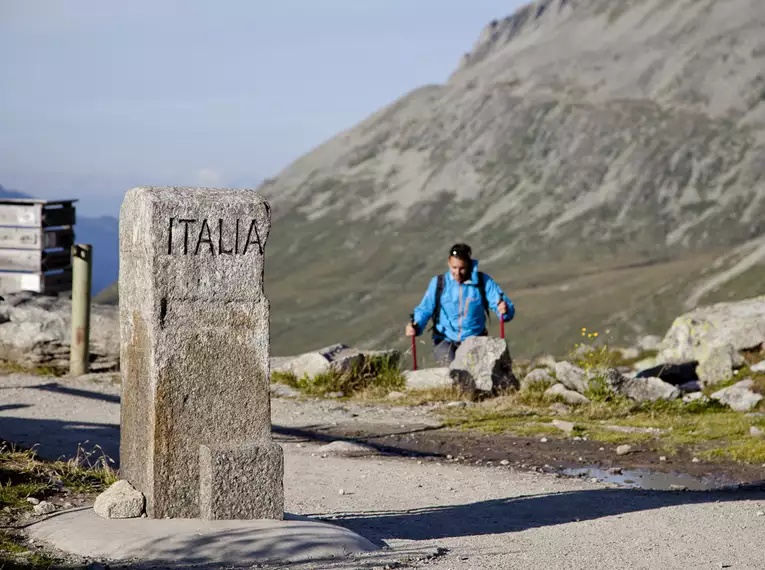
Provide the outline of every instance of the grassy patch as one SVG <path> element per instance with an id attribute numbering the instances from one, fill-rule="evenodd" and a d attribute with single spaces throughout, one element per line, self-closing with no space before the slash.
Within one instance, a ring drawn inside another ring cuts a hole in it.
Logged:
<path id="1" fill-rule="evenodd" d="M 668 455 L 674 454 L 681 448 L 689 449 L 700 457 L 756 463 L 765 463 L 765 440 L 750 436 L 750 427 L 754 425 L 765 429 L 765 418 L 751 417 L 735 412 L 715 401 L 684 403 L 676 400 L 638 403 L 619 396 L 596 398 L 589 404 L 568 407 L 569 413 L 554 414 L 550 408 L 551 399 L 537 393 L 529 393 L 511 395 L 465 409 L 445 411 L 447 426 L 490 433 L 512 433 L 519 436 L 567 437 L 551 423 L 554 418 L 574 422 L 575 429 L 574 435 L 585 436 L 589 439 L 613 444 L 650 442 L 656 449 L 660 449 Z M 614 427 L 637 428 L 634 432 L 617 431 Z"/>
<path id="2" fill-rule="evenodd" d="M 274 372 L 271 377 L 272 381 L 288 385 L 310 396 L 322 397 L 332 393 L 337 394 L 342 392 L 342 397 L 348 398 L 352 396 L 366 398 L 376 398 L 383 397 L 392 391 L 397 391 L 405 389 L 405 378 L 400 368 L 398 359 L 391 356 L 379 356 L 364 359 L 360 362 L 355 362 L 346 370 L 337 370 L 333 369 L 310 378 L 306 376 L 298 378 L 292 373 Z"/>
<path id="3" fill-rule="evenodd" d="M 76 457 L 68 461 L 49 462 L 38 459 L 34 450 L 24 449 L 2 442 L 0 446 L 0 509 L 7 507 L 13 510 L 28 510 L 33 507 L 26 500 L 30 497 L 41 499 L 51 495 L 58 491 L 61 485 L 73 492 L 92 493 L 100 492 L 117 480 L 116 472 L 110 467 L 110 461 L 97 446 L 90 452 L 80 446 Z"/>
<path id="4" fill-rule="evenodd" d="M 0 568 L 3 570 L 34 570 L 51 568 L 58 560 L 42 552 L 31 551 L 22 543 L 24 536 L 13 534 L 0 530 Z"/>
<path id="5" fill-rule="evenodd" d="M 58 377 L 63 376 L 65 372 L 52 367 L 46 366 L 26 367 L 16 362 L 8 361 L 0 361 L 0 374 L 18 374 L 44 376 L 54 376 Z"/>

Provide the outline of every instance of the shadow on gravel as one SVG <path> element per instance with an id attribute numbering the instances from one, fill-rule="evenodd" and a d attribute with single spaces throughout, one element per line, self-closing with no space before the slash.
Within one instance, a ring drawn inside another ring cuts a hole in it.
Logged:
<path id="1" fill-rule="evenodd" d="M 120 396 L 108 394 L 87 390 L 72 388 L 56 382 L 49 383 L 28 387 L 31 389 L 53 392 L 80 397 L 81 397 L 119 404 L 121 400 Z"/>
<path id="2" fill-rule="evenodd" d="M 45 460 L 71 459 L 77 455 L 79 444 L 87 451 L 92 451 L 97 444 L 103 451 L 113 461 L 112 466 L 116 468 L 119 463 L 119 448 L 120 432 L 118 424 L 83 422 L 73 422 L 57 420 L 19 418 L 0 415 L 0 438 L 28 448 L 36 445 L 37 456 Z M 93 460 L 99 459 L 101 453 L 96 451 Z"/>
<path id="3" fill-rule="evenodd" d="M 329 429 L 334 426 L 307 426 L 300 428 L 294 428 L 272 425 L 272 434 L 283 437 L 275 437 L 275 441 L 308 442 L 325 442 L 342 441 L 361 444 L 374 448 L 382 453 L 401 456 L 434 457 L 441 457 L 441 453 L 408 450 L 402 447 L 375 443 L 375 439 L 394 435 L 398 436 L 414 434 L 441 429 L 440 427 L 403 428 L 399 431 L 388 432 L 369 436 L 361 436 L 351 437 L 328 433 L 321 433 L 321 429 Z"/>
<path id="4" fill-rule="evenodd" d="M 722 491 L 682 492 L 640 491 L 624 489 L 609 489 L 587 490 L 485 501 L 469 504 L 396 511 L 378 511 L 347 514 L 314 514 L 309 516 L 344 526 L 374 541 L 396 539 L 425 540 L 455 537 L 497 534 L 583 521 L 669 507 L 707 503 L 752 500 L 765 500 L 765 482 L 741 488 Z"/>

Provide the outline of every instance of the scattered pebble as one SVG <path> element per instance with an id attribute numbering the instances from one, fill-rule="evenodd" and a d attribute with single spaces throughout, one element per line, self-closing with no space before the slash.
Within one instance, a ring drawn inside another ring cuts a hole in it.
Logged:
<path id="1" fill-rule="evenodd" d="M 37 505 L 40 504 L 40 500 L 33 497 L 29 497 L 25 500 L 27 500 L 27 502 L 33 505 Z"/>
<path id="2" fill-rule="evenodd" d="M 578 436 L 576 436 L 572 439 L 575 441 L 582 441 L 582 437 Z"/>
<path id="3" fill-rule="evenodd" d="M 757 511 L 756 516 L 760 517 L 761 516 L 765 516 L 765 511 Z"/>
<path id="4" fill-rule="evenodd" d="M 609 473 L 611 474 L 618 475 L 622 474 L 623 472 L 622 468 L 618 467 L 613 467 L 609 469 Z"/>
<path id="5" fill-rule="evenodd" d="M 660 456 L 659 458 L 659 462 L 660 461 L 664 462 L 667 461 L 667 457 L 665 456 Z"/>
<path id="6" fill-rule="evenodd" d="M 506 459 L 505 459 L 501 461 L 500 460 L 500 465 L 505 466 L 510 465 L 510 461 Z"/>
<path id="7" fill-rule="evenodd" d="M 447 455 L 446 458 L 448 460 L 452 460 L 453 458 L 453 456 L 451 455 Z"/>
<path id="8" fill-rule="evenodd" d="M 605 451 L 605 448 L 604 447 L 600 447 L 599 450 L 600 451 Z"/>
<path id="9" fill-rule="evenodd" d="M 617 455 L 625 455 L 631 452 L 633 448 L 629 445 L 621 445 L 616 448 L 616 451 Z"/>
<path id="10" fill-rule="evenodd" d="M 467 405 L 468 404 L 464 401 L 453 401 L 446 404 L 446 407 L 466 407 Z"/>
<path id="11" fill-rule="evenodd" d="M 695 456 L 692 460 L 693 463 L 699 463 L 700 461 L 700 459 L 696 457 Z"/>
<path id="12" fill-rule="evenodd" d="M 339 489 L 338 494 L 341 495 L 345 495 L 345 493 L 344 489 Z"/>
<path id="13" fill-rule="evenodd" d="M 547 443 L 548 441 L 548 439 L 544 437 L 540 439 L 540 442 L 543 443 Z"/>

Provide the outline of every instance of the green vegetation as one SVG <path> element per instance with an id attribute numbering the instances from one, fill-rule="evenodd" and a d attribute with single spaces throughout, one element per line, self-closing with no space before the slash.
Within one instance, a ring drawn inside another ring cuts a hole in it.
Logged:
<path id="1" fill-rule="evenodd" d="M 522 436 L 562 437 L 562 432 L 551 423 L 554 418 L 575 423 L 575 435 L 611 444 L 642 443 L 667 455 L 675 454 L 680 448 L 690 448 L 699 458 L 732 460 L 754 463 L 765 463 L 765 439 L 750 435 L 751 425 L 765 430 L 765 417 L 751 416 L 733 411 L 714 400 L 685 403 L 678 401 L 636 402 L 612 393 L 596 383 L 588 395 L 593 401 L 589 404 L 565 406 L 567 412 L 553 411 L 550 406 L 560 399 L 547 397 L 538 391 L 520 392 L 464 409 L 445 411 L 447 426 L 493 433 L 507 432 Z M 638 428 L 633 431 L 619 431 L 613 427 Z"/>
<path id="2" fill-rule="evenodd" d="M 44 461 L 38 458 L 34 449 L 22 449 L 6 442 L 0 441 L 0 515 L 4 520 L 15 519 L 22 513 L 30 511 L 34 507 L 26 500 L 31 497 L 40 500 L 50 500 L 64 489 L 76 493 L 99 493 L 118 479 L 110 465 L 110 460 L 97 445 L 90 452 L 79 446 L 75 457 L 68 461 Z M 49 569 L 57 560 L 42 551 L 29 550 L 23 541 L 24 537 L 7 525 L 11 530 L 0 530 L 0 569 L 6 570 L 27 569 Z"/>
<path id="3" fill-rule="evenodd" d="M 75 457 L 67 461 L 59 461 L 51 462 L 40 460 L 33 449 L 21 449 L 9 443 L 0 442 L 0 509 L 8 507 L 12 510 L 28 510 L 32 508 L 26 499 L 30 497 L 41 499 L 54 494 L 59 490 L 59 480 L 68 491 L 83 493 L 96 493 L 103 490 L 117 480 L 116 474 L 110 465 L 111 461 L 97 445 L 90 452 L 79 446 Z"/>
<path id="4" fill-rule="evenodd" d="M 0 361 L 0 374 L 18 374 L 44 376 L 61 376 L 65 374 L 65 372 L 55 368 L 47 366 L 27 367 L 15 362 L 7 361 Z"/>

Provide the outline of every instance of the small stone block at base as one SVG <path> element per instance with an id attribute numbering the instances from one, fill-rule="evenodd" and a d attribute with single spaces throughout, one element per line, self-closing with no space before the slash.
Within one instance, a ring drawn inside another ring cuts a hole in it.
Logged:
<path id="1" fill-rule="evenodd" d="M 199 453 L 200 479 L 200 489 L 199 496 L 201 517 L 205 519 L 232 520 L 267 519 L 284 520 L 283 472 L 284 468 L 283 453 L 282 447 L 273 442 L 264 441 L 244 444 L 201 445 Z"/>

